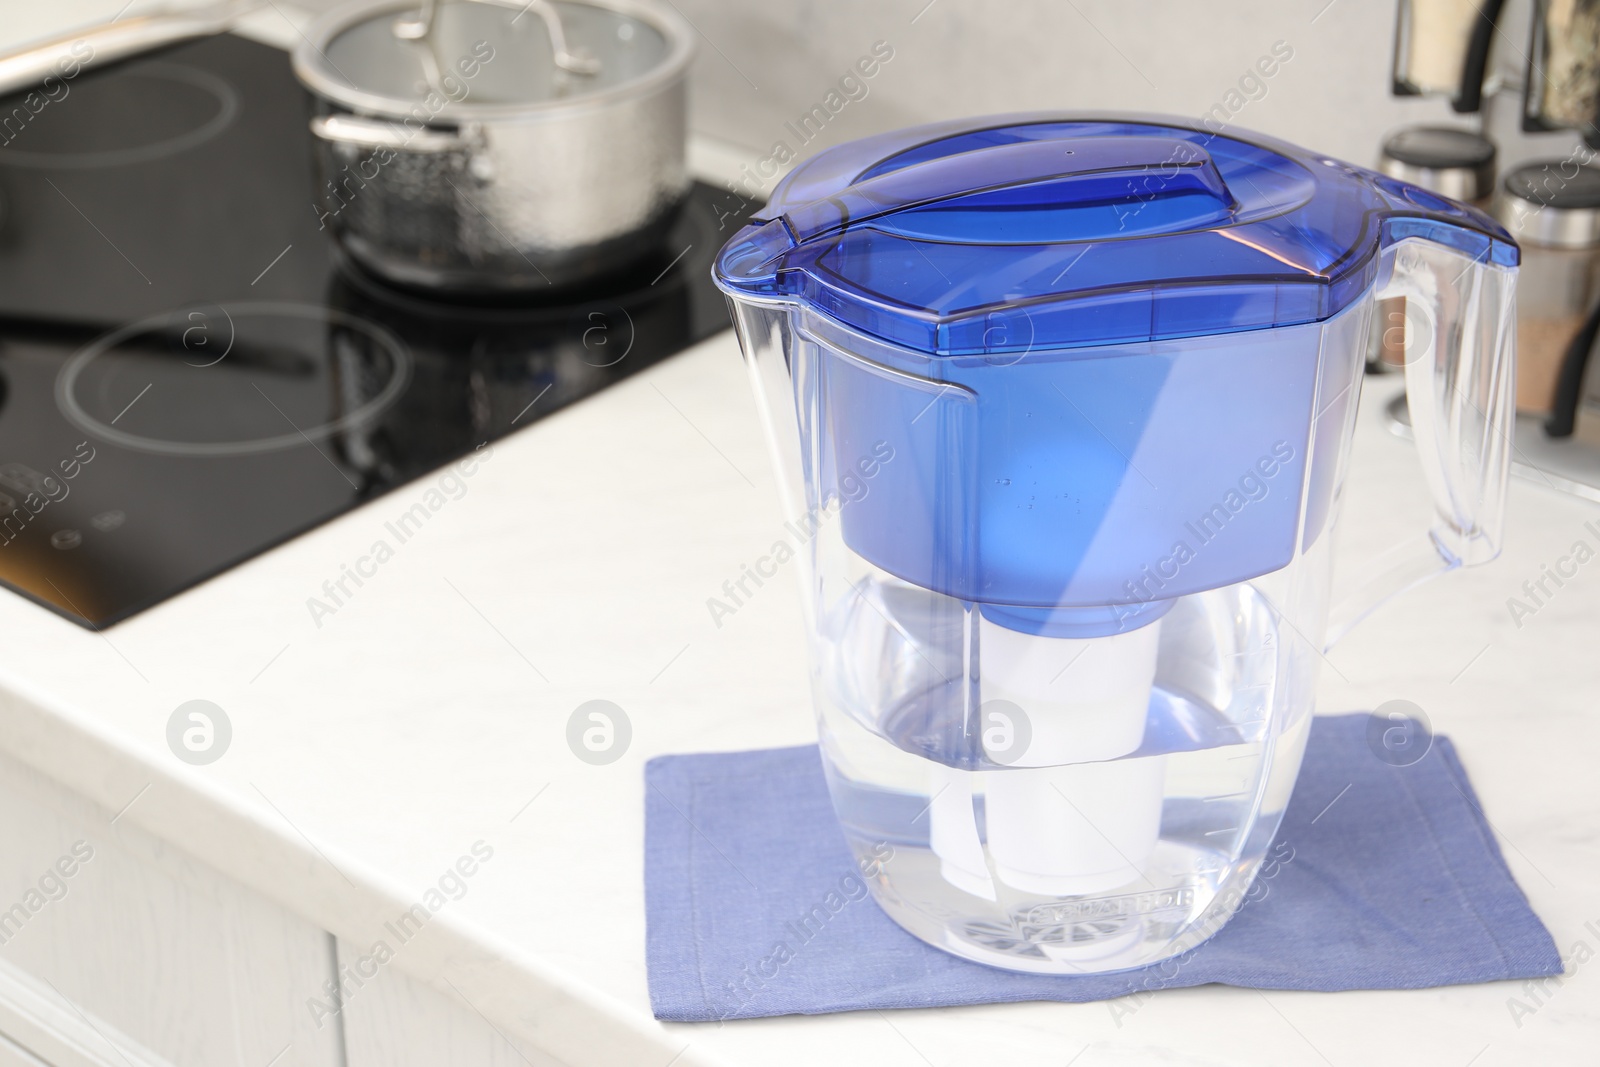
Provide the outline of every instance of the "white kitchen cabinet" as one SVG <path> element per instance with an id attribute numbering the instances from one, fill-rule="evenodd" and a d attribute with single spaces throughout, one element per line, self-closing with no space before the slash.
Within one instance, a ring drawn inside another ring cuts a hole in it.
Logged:
<path id="1" fill-rule="evenodd" d="M 37 979 L 0 960 L 0 1067 L 38 1067 L 109 1067 L 118 1063 L 133 1067 L 169 1067 L 169 1063 L 89 1011 L 63 998 L 50 983 Z"/>
<path id="2" fill-rule="evenodd" d="M 351 994 L 343 1008 L 348 1067 L 563 1067 L 561 1062 L 511 1038 L 470 1006 L 386 966 Z M 340 959 L 348 963 L 358 958 L 361 952 L 342 939 L 339 943 Z"/>
<path id="3" fill-rule="evenodd" d="M 45 1063 L 53 1067 L 342 1067 L 339 1020 L 316 1025 L 308 1003 L 333 973 L 333 938 L 254 892 L 223 877 L 200 861 L 9 758 L 0 757 L 0 1035 L 0 1065 Z"/>

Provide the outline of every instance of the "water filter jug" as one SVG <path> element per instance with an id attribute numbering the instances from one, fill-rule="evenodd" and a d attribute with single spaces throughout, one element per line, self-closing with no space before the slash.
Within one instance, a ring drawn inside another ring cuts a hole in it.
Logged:
<path id="1" fill-rule="evenodd" d="M 804 533 L 802 577 L 821 753 L 843 834 L 862 859 L 894 849 L 870 885 L 877 904 L 914 935 L 962 957 L 1016 970 L 1075 974 L 1132 968 L 1182 953 L 1214 933 L 1237 909 L 1268 852 L 1299 769 L 1323 650 L 1371 607 L 1433 573 L 1487 561 L 1499 552 L 1511 412 L 1516 243 L 1486 215 L 1403 182 L 1270 139 L 1163 118 L 1042 114 L 965 120 L 899 131 L 832 148 L 799 165 L 719 255 L 714 276 L 729 300 L 776 464 L 788 528 Z M 1433 528 L 1332 604 L 1334 529 L 1374 300 L 1402 296 L 1408 311 L 1406 390 L 1434 510 Z"/>

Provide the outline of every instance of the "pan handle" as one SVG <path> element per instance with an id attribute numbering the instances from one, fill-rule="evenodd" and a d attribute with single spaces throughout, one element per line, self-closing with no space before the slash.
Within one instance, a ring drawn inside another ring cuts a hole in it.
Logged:
<path id="1" fill-rule="evenodd" d="M 459 133 L 426 126 L 407 126 L 397 122 L 374 119 L 350 114 L 314 116 L 310 121 L 310 128 L 313 135 L 321 140 L 369 149 L 385 149 L 418 153 L 440 153 L 467 149 L 470 145 Z"/>
<path id="2" fill-rule="evenodd" d="M 223 32 L 250 9 L 259 6 L 261 0 L 245 0 L 193 11 L 150 14 L 83 28 L 0 57 L 0 96 L 40 85 L 51 77 L 69 79 L 91 66 L 99 66 L 193 38 L 208 36 Z"/>

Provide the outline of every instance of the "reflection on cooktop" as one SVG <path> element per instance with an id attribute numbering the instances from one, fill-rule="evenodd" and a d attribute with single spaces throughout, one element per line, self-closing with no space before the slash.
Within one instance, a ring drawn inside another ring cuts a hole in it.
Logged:
<path id="1" fill-rule="evenodd" d="M 312 208 L 307 104 L 282 52 L 224 35 L 81 77 L 0 150 L 0 424 L 0 582 L 92 628 L 108 625 L 673 354 L 729 325 L 725 304 L 708 279 L 710 259 L 750 206 L 708 186 L 697 186 L 669 239 L 626 276 L 555 302 L 475 306 L 393 290 L 343 262 Z"/>
<path id="2" fill-rule="evenodd" d="M 189 150 L 218 135 L 232 124 L 240 110 L 239 94 L 229 82 L 207 71 L 179 64 L 145 61 L 129 67 L 117 78 L 54 83 L 51 91 L 32 94 L 33 104 L 22 109 L 28 120 L 19 123 L 14 106 L 0 112 L 11 117 L 1 149 L 4 165 L 54 169 L 98 169 L 152 161 Z"/>
<path id="3" fill-rule="evenodd" d="M 54 388 L 58 407 L 72 424 L 93 438 L 131 450 L 179 456 L 229 456 L 294 448 L 363 427 L 395 403 L 408 384 L 412 363 L 410 352 L 389 330 L 340 310 L 309 305 L 240 303 L 174 312 L 119 329 L 79 350 L 63 365 Z"/>

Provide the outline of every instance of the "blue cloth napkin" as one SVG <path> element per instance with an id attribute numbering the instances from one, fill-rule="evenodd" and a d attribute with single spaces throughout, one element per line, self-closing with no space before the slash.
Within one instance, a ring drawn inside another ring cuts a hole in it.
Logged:
<path id="1" fill-rule="evenodd" d="M 1139 970 L 1100 976 L 1036 976 L 981 966 L 934 949 L 901 930 L 869 898 L 839 895 L 857 868 L 833 817 L 817 747 L 660 757 L 647 764 L 646 882 L 649 989 L 656 1018 L 681 1021 L 1041 1000 L 1076 1002 L 1120 997 L 1141 991 L 1215 983 L 1267 989 L 1320 990 L 1411 988 L 1552 975 L 1563 968 L 1554 943 L 1511 876 L 1450 741 L 1437 735 L 1422 760 L 1400 768 L 1378 759 L 1368 741 L 1369 715 L 1316 718 L 1297 785 L 1263 875 L 1235 917 L 1213 938 L 1181 957 Z M 839 907 L 818 932 L 795 921 L 832 893 Z"/>

